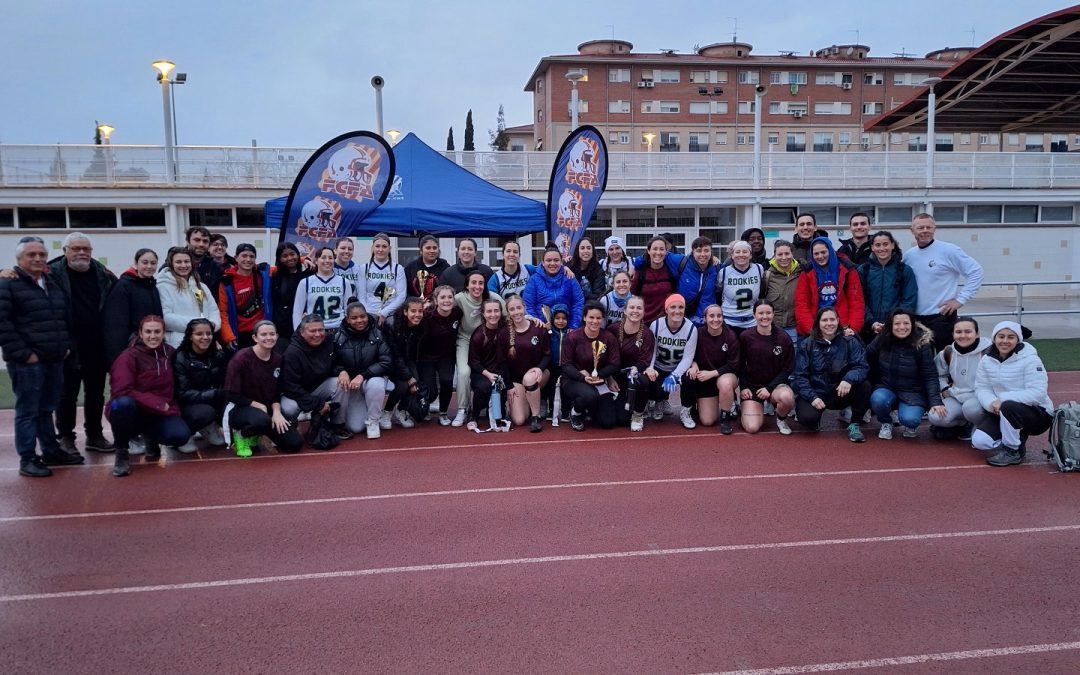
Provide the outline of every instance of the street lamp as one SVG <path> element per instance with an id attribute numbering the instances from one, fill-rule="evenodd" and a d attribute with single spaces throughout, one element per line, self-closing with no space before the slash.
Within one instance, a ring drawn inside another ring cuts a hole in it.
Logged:
<path id="1" fill-rule="evenodd" d="M 101 135 L 105 145 L 109 145 L 111 135 L 115 129 L 114 127 L 106 123 L 107 124 L 98 124 L 97 129 Z"/>
<path id="2" fill-rule="evenodd" d="M 395 129 L 390 129 L 385 133 L 390 137 L 391 145 L 396 145 L 397 140 L 403 133 Z"/>
<path id="3" fill-rule="evenodd" d="M 707 87 L 698 87 L 698 93 L 700 96 L 709 98 L 722 96 L 724 90 L 719 86 L 714 86 L 711 92 Z M 714 104 L 712 100 L 708 100 L 708 116 L 707 127 L 709 142 L 707 145 L 707 149 L 711 147 L 712 136 L 711 125 L 711 117 Z"/>
<path id="4" fill-rule="evenodd" d="M 936 96 L 935 85 L 943 80 L 941 77 L 932 76 L 925 79 L 919 84 L 929 86 L 928 97 L 927 130 L 926 185 L 927 189 L 933 187 L 934 179 L 936 141 L 935 136 Z"/>
<path id="5" fill-rule="evenodd" d="M 578 81 L 584 78 L 584 73 L 577 71 L 573 71 L 566 73 L 565 78 L 572 83 L 571 99 L 570 103 L 571 109 L 571 134 L 578 126 L 579 104 L 577 86 Z"/>
<path id="6" fill-rule="evenodd" d="M 753 188 L 756 190 L 760 188 L 761 166 L 761 144 L 762 122 L 762 107 L 763 97 L 767 91 L 767 87 L 759 83 L 755 88 L 754 123 L 753 166 Z M 760 222 L 756 221 L 755 226 L 760 225 Z"/>
<path id="7" fill-rule="evenodd" d="M 650 132 L 643 134 L 643 138 L 647 143 L 647 152 L 652 152 L 653 141 L 656 137 L 655 133 Z"/>
<path id="8" fill-rule="evenodd" d="M 113 167 L 111 155 L 110 137 L 116 128 L 106 123 L 97 125 L 97 129 L 101 136 L 105 145 L 106 165 L 106 174 L 107 182 L 111 184 L 113 179 Z"/>
<path id="9" fill-rule="evenodd" d="M 161 83 L 165 132 L 165 154 L 167 179 L 169 183 L 173 183 L 176 179 L 174 128 L 171 101 L 171 82 L 169 75 L 175 67 L 175 63 L 163 59 L 152 62 L 151 66 L 158 71 L 157 80 Z"/>

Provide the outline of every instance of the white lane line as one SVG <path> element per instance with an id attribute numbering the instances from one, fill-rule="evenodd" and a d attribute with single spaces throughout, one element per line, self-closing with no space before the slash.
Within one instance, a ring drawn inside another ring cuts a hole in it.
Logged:
<path id="1" fill-rule="evenodd" d="M 192 506 L 151 509 L 0 517 L 0 523 L 161 514 L 328 504 L 385 500 L 554 490 L 696 483 L 731 481 L 870 475 L 980 469 L 990 468 L 985 464 L 901 468 L 806 472 L 650 479 L 511 486 L 334 497 L 231 504 Z"/>
<path id="2" fill-rule="evenodd" d="M 0 603 L 4 603 L 140 593 L 201 589 L 277 583 L 376 576 L 383 575 L 513 566 L 522 565 L 683 555 L 850 545 L 1018 535 L 1080 531 L 1080 524 L 1066 525 L 992 530 L 913 534 L 766 543 L 708 546 L 597 553 L 427 564 L 248 578 L 241 578 L 171 584 L 148 585 L 43 593 L 34 593 L 0 596 Z"/>
<path id="3" fill-rule="evenodd" d="M 857 661 L 811 664 L 795 666 L 728 671 L 713 675 L 791 675 L 861 669 L 969 659 L 975 659 L 1028 654 L 1036 654 L 1080 649 L 1080 642 L 1055 643 L 1027 645 L 999 648 L 970 650 L 862 660 Z"/>

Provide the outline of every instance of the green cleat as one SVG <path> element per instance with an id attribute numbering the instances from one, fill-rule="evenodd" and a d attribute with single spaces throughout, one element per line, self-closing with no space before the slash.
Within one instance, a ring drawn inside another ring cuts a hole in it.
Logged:
<path id="1" fill-rule="evenodd" d="M 254 438 L 241 436 L 238 432 L 233 432 L 232 435 L 234 449 L 237 456 L 245 458 L 252 456 L 253 452 L 253 446 L 255 442 Z"/>

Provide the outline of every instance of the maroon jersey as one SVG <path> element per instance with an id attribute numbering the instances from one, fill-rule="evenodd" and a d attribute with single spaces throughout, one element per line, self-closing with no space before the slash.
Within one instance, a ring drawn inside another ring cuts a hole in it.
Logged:
<path id="1" fill-rule="evenodd" d="M 675 282 L 671 274 L 665 266 L 655 269 L 647 265 L 642 269 L 638 269 L 636 273 L 639 280 L 636 286 L 635 295 L 640 295 L 644 301 L 645 309 L 643 321 L 648 324 L 664 314 L 664 303 L 667 298 L 675 289 Z"/>
<path id="2" fill-rule="evenodd" d="M 282 355 L 272 351 L 269 359 L 265 362 L 257 356 L 252 347 L 242 349 L 229 361 L 224 388 L 230 395 L 230 400 L 239 404 L 248 404 L 253 400 L 269 407 L 280 399 L 279 381 L 282 365 Z"/>
<path id="3" fill-rule="evenodd" d="M 771 391 L 779 384 L 786 383 L 793 371 L 795 360 L 795 350 L 791 339 L 784 330 L 773 325 L 771 335 L 761 335 L 756 327 L 747 329 L 740 335 L 741 361 L 740 387 L 755 389 L 763 387 Z"/>
<path id="4" fill-rule="evenodd" d="M 502 359 L 507 365 L 510 376 L 513 382 L 521 382 L 525 373 L 532 368 L 539 368 L 544 371 L 549 367 L 550 357 L 550 337 L 546 328 L 540 327 L 529 320 L 527 330 L 520 332 L 514 330 L 513 335 L 513 353 L 511 353 L 511 334 L 510 327 L 504 326 L 500 329 L 498 343 Z"/>
<path id="5" fill-rule="evenodd" d="M 619 370 L 621 361 L 617 339 L 608 330 L 601 330 L 596 338 L 586 336 L 584 327 L 569 332 L 562 346 L 562 376 L 581 381 L 583 377 L 579 371 L 591 372 L 595 368 L 598 372 L 598 376 L 604 378 L 614 375 Z M 600 342 L 604 349 L 594 364 L 594 342 Z"/>
<path id="6" fill-rule="evenodd" d="M 607 329 L 614 334 L 619 341 L 620 361 L 623 368 L 636 367 L 638 371 L 642 372 L 650 366 L 655 346 L 655 337 L 649 328 L 643 323 L 636 334 L 625 334 L 623 327 L 625 322 L 621 322 Z"/>
<path id="7" fill-rule="evenodd" d="M 720 335 L 712 336 L 704 326 L 697 331 L 698 339 L 694 361 L 701 370 L 716 370 L 722 375 L 728 373 L 738 373 L 740 358 L 740 351 L 739 338 L 731 328 L 725 325 Z"/>
<path id="8" fill-rule="evenodd" d="M 423 334 L 420 342 L 419 353 L 421 361 L 429 362 L 455 358 L 458 328 L 463 315 L 461 308 L 455 305 L 448 316 L 444 317 L 433 308 L 426 312 L 422 324 Z"/>
<path id="9" fill-rule="evenodd" d="M 501 328 L 490 329 L 485 326 L 480 326 L 472 334 L 469 345 L 468 362 L 473 374 L 478 374 L 485 370 L 495 373 L 501 373 L 502 360 L 498 346 L 498 338 Z"/>

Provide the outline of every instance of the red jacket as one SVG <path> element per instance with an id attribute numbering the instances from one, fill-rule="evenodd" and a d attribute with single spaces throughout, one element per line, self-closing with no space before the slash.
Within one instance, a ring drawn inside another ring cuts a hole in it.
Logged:
<path id="1" fill-rule="evenodd" d="M 154 351 L 140 341 L 123 351 L 113 364 L 110 371 L 111 398 L 105 410 L 106 417 L 110 417 L 112 401 L 127 395 L 136 401 L 139 412 L 160 416 L 173 416 L 181 414 L 174 395 L 174 373 L 171 360 L 176 349 L 164 343 Z M 162 407 L 168 402 L 168 413 Z"/>
<path id="2" fill-rule="evenodd" d="M 834 306 L 838 312 L 840 324 L 850 328 L 857 333 L 862 329 L 864 322 L 865 301 L 857 270 L 841 261 L 839 268 L 839 286 Z M 819 300 L 817 278 L 816 272 L 812 268 L 804 271 L 800 276 L 797 283 L 794 302 L 797 334 L 805 337 L 810 334 L 818 307 Z"/>

